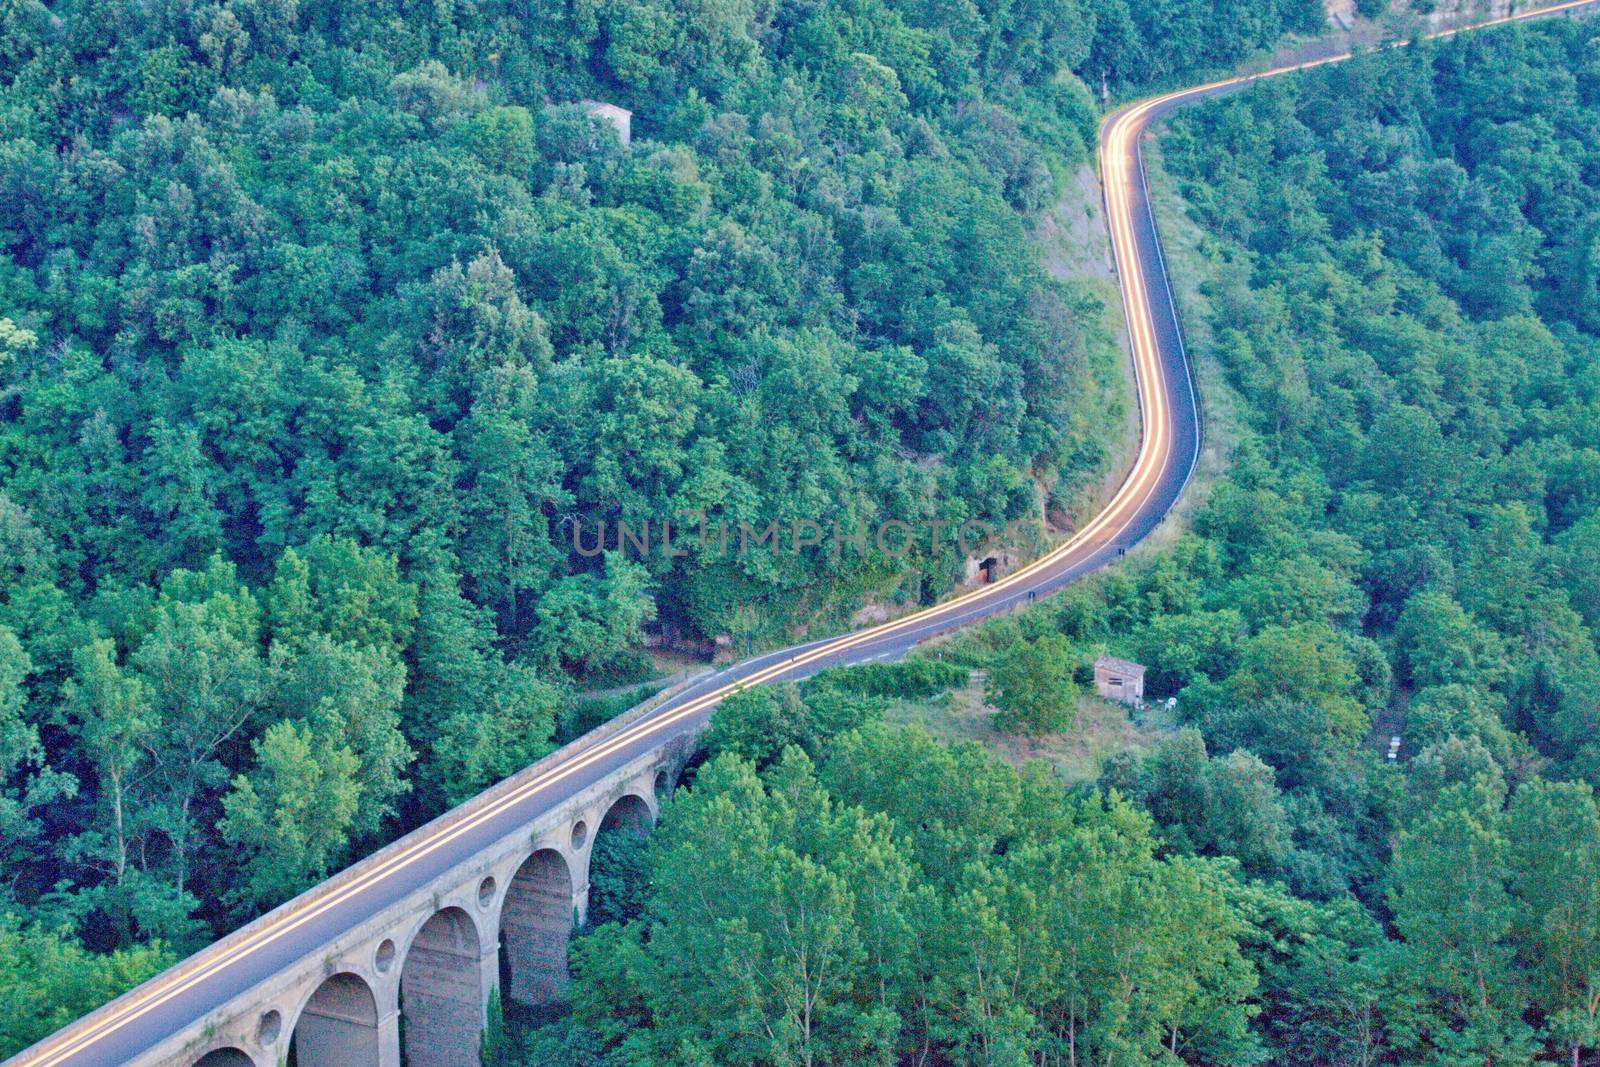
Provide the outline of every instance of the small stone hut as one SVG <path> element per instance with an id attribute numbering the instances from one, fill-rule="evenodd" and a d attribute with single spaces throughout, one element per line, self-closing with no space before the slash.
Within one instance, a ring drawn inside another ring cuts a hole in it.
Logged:
<path id="1" fill-rule="evenodd" d="M 580 100 L 579 104 L 590 117 L 608 122 L 616 129 L 621 144 L 625 147 L 631 145 L 631 111 L 615 105 L 596 100 Z"/>
<path id="2" fill-rule="evenodd" d="M 1102 656 L 1094 663 L 1094 678 L 1096 690 L 1101 697 L 1127 704 L 1140 704 L 1144 697 L 1144 666 L 1127 660 L 1109 656 Z"/>

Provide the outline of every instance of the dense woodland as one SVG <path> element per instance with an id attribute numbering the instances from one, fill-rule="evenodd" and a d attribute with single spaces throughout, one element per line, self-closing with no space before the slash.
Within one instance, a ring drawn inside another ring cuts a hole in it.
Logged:
<path id="1" fill-rule="evenodd" d="M 1210 432 L 1231 454 L 1177 543 L 906 666 L 824 677 L 785 692 L 744 694 L 718 711 L 707 762 L 636 858 L 630 890 L 604 889 L 602 923 L 576 945 L 573 1012 L 496 1044 L 505 1064 L 872 1063 L 1317 1065 L 1595 1063 L 1600 1050 L 1600 483 L 1600 24 L 1580 20 L 1460 38 L 1273 82 L 1175 116 L 1160 148 L 1183 203 L 1163 221 L 1181 288 L 1201 283 L 1187 306 L 1194 348 L 1216 367 L 1210 395 L 1232 397 Z M 1150 664 L 1150 696 L 1176 698 L 1177 725 L 1147 751 L 1109 759 L 1098 781 L 1067 791 L 1037 770 L 1015 771 L 972 745 L 945 746 L 883 721 L 883 700 L 962 684 L 969 666 L 990 670 L 992 699 L 1021 729 L 1059 727 L 1080 667 L 1105 650 Z M 1400 761 L 1381 757 L 1391 733 L 1403 737 Z"/>
<path id="2" fill-rule="evenodd" d="M 0 982 L 2 1056 L 441 808 L 527 763 L 613 705 L 575 702 L 574 691 L 638 677 L 642 633 L 782 641 L 796 623 L 837 621 L 868 597 L 909 606 L 950 589 L 961 559 L 945 544 L 899 559 L 818 553 L 590 558 L 572 550 L 572 530 L 670 520 L 703 510 L 732 522 L 807 519 L 846 529 L 887 519 L 1028 520 L 1080 504 L 1111 459 L 1121 387 L 1091 291 L 1050 279 L 1027 238 L 1029 220 L 1090 153 L 1100 94 L 1185 79 L 1322 21 L 1316 0 L 1036 0 L 981 4 L 840 0 L 569 0 L 565 3 L 15 0 L 0 5 Z M 632 146 L 574 104 L 587 98 L 633 110 Z"/>

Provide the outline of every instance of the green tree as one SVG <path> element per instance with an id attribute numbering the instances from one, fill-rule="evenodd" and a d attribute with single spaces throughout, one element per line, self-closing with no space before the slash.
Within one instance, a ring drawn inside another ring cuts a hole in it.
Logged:
<path id="1" fill-rule="evenodd" d="M 1396 624 L 1396 641 L 1400 651 L 1400 665 L 1416 687 L 1456 684 L 1494 686 L 1503 679 L 1506 669 L 1503 648 L 1495 635 L 1478 624 L 1453 600 L 1443 593 L 1424 591 L 1411 598 Z"/>
<path id="2" fill-rule="evenodd" d="M 525 768 L 554 749 L 552 741 L 556 720 L 568 701 L 563 686 L 540 678 L 530 667 L 492 660 L 487 666 L 482 702 L 456 711 L 442 722 L 424 773 L 436 783 L 447 804 L 463 802 L 494 783 Z"/>
<path id="3" fill-rule="evenodd" d="M 159 724 L 153 717 L 148 691 L 142 679 L 119 668 L 114 642 L 101 638 L 75 651 L 75 675 L 63 688 L 68 712 L 79 722 L 84 748 L 96 771 L 100 785 L 98 800 L 108 830 L 90 830 L 91 840 L 80 842 L 107 868 L 113 900 L 111 907 L 122 945 L 131 940 L 136 898 L 138 854 L 150 828 L 148 815 L 143 811 L 147 778 L 151 770 L 150 750 Z"/>
<path id="4" fill-rule="evenodd" d="M 652 892 L 648 911 L 656 923 L 648 947 L 656 988 L 645 992 L 653 1027 L 632 1033 L 624 1047 L 653 1058 L 671 1059 L 698 1054 L 721 1060 L 842 1064 L 883 1056 L 893 1035 L 892 1015 L 872 992 L 883 975 L 871 927 L 903 920 L 901 898 L 911 873 L 894 846 L 887 822 L 834 803 L 816 783 L 808 759 L 792 749 L 775 768 L 770 786 L 760 780 L 751 766 L 725 754 L 701 769 L 693 794 L 679 803 L 674 823 L 662 827 L 651 866 Z"/>
<path id="5" fill-rule="evenodd" d="M 307 640 L 314 634 L 323 634 L 335 641 L 370 647 L 387 647 L 397 653 L 410 645 L 417 612 L 417 586 L 401 578 L 394 558 L 376 550 L 363 548 L 350 538 L 318 537 L 300 549 L 287 548 L 277 563 L 273 579 L 262 596 L 268 630 L 274 640 L 290 645 Z"/>
<path id="6" fill-rule="evenodd" d="M 655 618 L 656 606 L 649 593 L 650 580 L 644 566 L 625 560 L 619 551 L 607 554 L 604 576 L 586 575 L 570 577 L 557 582 L 538 602 L 535 641 L 544 662 L 581 673 L 594 672 L 611 664 L 639 639 L 641 626 Z"/>
<path id="7" fill-rule="evenodd" d="M 1600 512 L 1588 516 L 1576 523 L 1557 538 L 1558 556 L 1562 580 L 1574 608 L 1580 613 L 1591 630 L 1600 627 Z"/>
<path id="8" fill-rule="evenodd" d="M 227 768 L 221 759 L 225 747 L 239 737 L 264 696 L 268 676 L 259 649 L 259 608 L 254 596 L 237 581 L 233 567 L 214 559 L 205 572 L 177 571 L 164 585 L 147 634 L 130 659 L 149 694 L 151 713 L 161 726 L 151 747 L 152 818 L 171 840 L 172 857 L 168 873 L 175 900 L 190 908 L 190 872 L 201 841 L 197 833 L 202 806 L 227 783 Z"/>
<path id="9" fill-rule="evenodd" d="M 31 661 L 13 632 L 0 626 L 0 853 L 10 871 L 20 871 L 32 852 L 42 846 L 43 828 L 37 818 L 39 810 L 58 798 L 76 795 L 77 780 L 49 768 L 37 728 L 26 713 L 27 692 L 24 683 L 31 669 Z"/>
<path id="10" fill-rule="evenodd" d="M 400 727 L 400 710 L 404 692 L 405 670 L 397 655 L 387 646 L 362 646 L 317 633 L 297 645 L 273 644 L 268 711 L 279 721 L 302 720 L 319 736 L 338 739 L 358 761 L 353 775 L 360 789 L 361 806 L 350 827 L 357 836 L 375 834 L 395 808 L 396 800 L 411 788 L 404 774 L 414 755 Z"/>
<path id="11" fill-rule="evenodd" d="M 1398 1047 L 1430 1062 L 1521 1062 L 1532 1057 L 1533 1033 L 1520 1014 L 1523 991 L 1512 938 L 1517 906 L 1506 886 L 1506 841 L 1494 810 L 1487 810 L 1463 787 L 1449 790 L 1429 816 L 1401 835 L 1395 850 L 1390 898 L 1402 944 L 1397 951 L 1397 978 L 1416 995 L 1398 1002 L 1391 1025 Z"/>
<path id="12" fill-rule="evenodd" d="M 1565 1050 L 1574 1065 L 1580 1064 L 1585 1050 L 1600 1044 L 1600 867 L 1600 816 L 1591 789 L 1584 783 L 1558 783 L 1534 780 L 1519 788 L 1506 814 L 1507 864 L 1511 894 L 1518 904 L 1514 930 L 1518 958 L 1526 970 L 1530 998 L 1544 1021 L 1542 1035 L 1552 1047 Z"/>
<path id="13" fill-rule="evenodd" d="M 362 789 L 357 779 L 359 760 L 349 748 L 301 723 L 281 722 L 270 725 L 254 745 L 255 765 L 249 773 L 235 777 L 232 790 L 222 801 L 224 816 L 218 827 L 224 839 L 242 853 L 245 882 L 234 889 L 232 896 L 249 911 L 284 899 L 325 877 L 341 857 L 362 799 Z"/>
<path id="14" fill-rule="evenodd" d="M 1343 639 L 1325 623 L 1306 623 L 1288 627 L 1268 626 L 1242 647 L 1237 666 L 1223 684 L 1231 699 L 1246 705 L 1259 705 L 1273 699 L 1314 702 L 1324 710 L 1331 730 L 1338 736 L 1359 737 L 1368 727 L 1367 715 L 1351 694 L 1357 688 L 1358 676 Z"/>
<path id="15" fill-rule="evenodd" d="M 488 377 L 466 420 L 455 431 L 465 468 L 475 472 L 464 503 L 465 523 L 458 555 L 479 601 L 496 608 L 503 633 L 522 634 L 531 623 L 531 607 L 561 568 L 565 554 L 550 540 L 548 512 L 571 502 L 560 481 L 562 472 L 559 455 L 531 426 L 537 403 L 535 379 L 527 366 L 497 367 Z"/>
<path id="16" fill-rule="evenodd" d="M 707 750 L 713 754 L 731 752 L 761 768 L 773 763 L 786 748 L 797 745 L 811 752 L 815 741 L 809 728 L 810 712 L 796 685 L 778 687 L 759 687 L 740 690 L 723 699 L 716 708 L 706 739 Z"/>
<path id="17" fill-rule="evenodd" d="M 1007 732 L 1040 733 L 1055 732 L 1069 727 L 1074 723 L 1079 689 L 1075 680 L 1075 654 L 1069 643 L 1059 635 L 1047 634 L 1035 640 L 1015 644 L 991 669 L 985 683 L 985 698 L 1000 710 L 996 717 L 996 727 Z"/>

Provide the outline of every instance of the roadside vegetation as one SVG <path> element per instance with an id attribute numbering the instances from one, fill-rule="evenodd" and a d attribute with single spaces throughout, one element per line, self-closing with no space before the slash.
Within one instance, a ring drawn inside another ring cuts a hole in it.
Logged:
<path id="1" fill-rule="evenodd" d="M 728 703 L 715 722 L 711 759 L 670 806 L 642 858 L 639 914 L 579 940 L 572 1014 L 524 1037 L 525 1062 L 1429 1064 L 1587 1063 L 1600 1048 L 1600 769 L 1600 676 L 1593 583 L 1600 570 L 1600 74 L 1595 23 L 1577 20 L 1467 37 L 1279 81 L 1179 114 L 1161 141 L 1167 175 L 1202 240 L 1182 269 L 1202 273 L 1202 341 L 1235 403 L 1228 461 L 1175 543 L 950 644 L 936 669 L 1019 671 L 1028 684 L 984 688 L 1029 710 L 1050 687 L 1028 649 L 1081 668 L 1103 649 L 1147 664 L 1151 699 L 1176 698 L 1174 726 L 1102 757 L 1094 780 L 1067 785 L 1037 765 L 1017 771 L 972 743 L 935 744 L 902 708 L 929 705 L 925 695 L 862 709 L 846 674 Z M 975 681 L 951 673 L 946 697 L 970 700 Z M 1401 737 L 1400 760 L 1383 758 L 1391 734 Z"/>

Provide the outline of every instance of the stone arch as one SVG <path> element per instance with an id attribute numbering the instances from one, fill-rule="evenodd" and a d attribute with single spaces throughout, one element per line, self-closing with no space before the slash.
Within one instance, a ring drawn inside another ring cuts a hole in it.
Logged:
<path id="1" fill-rule="evenodd" d="M 292 1032 L 288 1061 L 289 1067 L 379 1067 L 378 1004 L 371 988 L 358 974 L 339 972 L 328 977 L 316 988 L 301 1009 Z"/>
<path id="2" fill-rule="evenodd" d="M 608 809 L 600 824 L 600 832 L 625 828 L 637 837 L 646 836 L 654 821 L 654 812 L 649 801 L 638 793 L 626 793 L 616 799 Z"/>
<path id="3" fill-rule="evenodd" d="M 537 1009 L 562 999 L 567 986 L 567 946 L 573 918 L 575 886 L 567 860 L 555 849 L 540 849 L 523 862 L 509 882 L 502 905 L 499 928 L 501 976 L 506 1000 Z"/>
<path id="4" fill-rule="evenodd" d="M 710 760 L 711 756 L 708 748 L 702 743 L 687 750 L 676 764 L 676 772 L 672 779 L 674 792 L 678 789 L 692 786 L 701 767 Z"/>
<path id="5" fill-rule="evenodd" d="M 451 906 L 433 913 L 417 932 L 408 949 L 401 967 L 400 989 L 403 1062 L 410 1067 L 456 1067 L 463 1064 L 477 1065 L 484 1016 L 485 994 L 482 971 L 482 951 L 477 926 L 465 909 Z"/>
<path id="6" fill-rule="evenodd" d="M 250 1055 L 236 1047 L 229 1046 L 212 1050 L 196 1061 L 195 1067 L 255 1067 L 254 1061 Z"/>
<path id="7" fill-rule="evenodd" d="M 633 917 L 643 876 L 642 853 L 633 847 L 647 836 L 654 821 L 654 811 L 648 800 L 637 793 L 627 793 L 617 798 L 609 807 L 599 824 L 589 856 L 588 881 L 588 920 L 596 923 Z"/>

